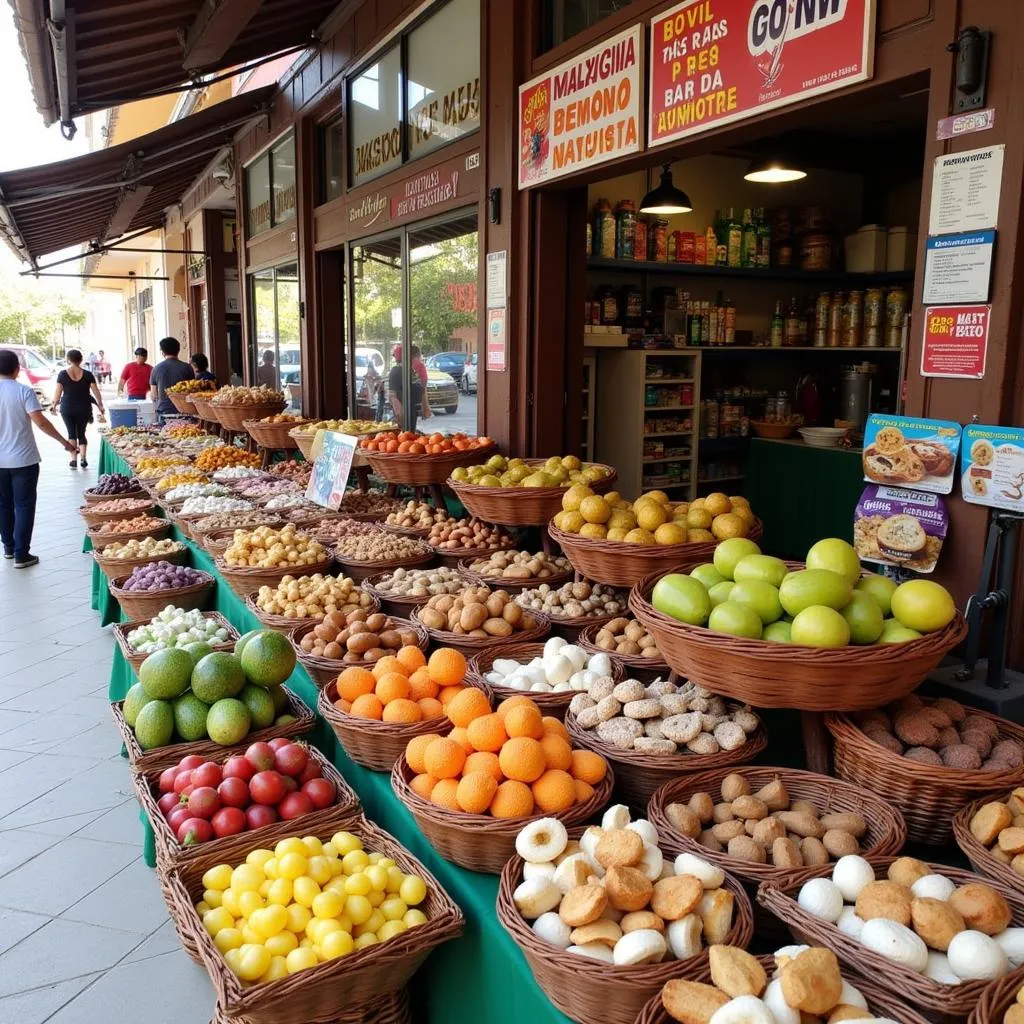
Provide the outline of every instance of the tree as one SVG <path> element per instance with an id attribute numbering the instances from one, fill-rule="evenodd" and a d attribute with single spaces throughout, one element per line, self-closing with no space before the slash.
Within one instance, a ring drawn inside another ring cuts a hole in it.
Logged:
<path id="1" fill-rule="evenodd" d="M 44 282 L 6 276 L 0 277 L 0 341 L 14 341 L 48 350 L 52 359 L 62 356 L 67 344 L 67 330 L 73 330 L 78 334 L 88 321 L 86 309 L 77 296 L 50 290 Z"/>

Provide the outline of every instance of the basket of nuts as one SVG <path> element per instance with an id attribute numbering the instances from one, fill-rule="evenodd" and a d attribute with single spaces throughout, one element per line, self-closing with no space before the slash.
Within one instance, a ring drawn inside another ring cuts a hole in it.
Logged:
<path id="1" fill-rule="evenodd" d="M 356 520 L 339 513 L 328 513 L 315 520 L 301 520 L 297 523 L 317 540 L 326 547 L 333 547 L 338 541 L 347 536 L 371 536 L 381 531 L 377 522 Z"/>
<path id="2" fill-rule="evenodd" d="M 469 555 L 484 556 L 490 552 L 515 548 L 517 538 L 501 527 L 475 519 L 447 520 L 433 525 L 425 540 L 441 564 L 457 567 L 460 561 Z"/>
<path id="3" fill-rule="evenodd" d="M 656 672 L 668 677 L 670 670 L 653 637 L 636 619 L 620 616 L 606 622 L 594 622 L 579 633 L 577 643 L 587 651 L 607 653 L 616 662 L 631 670 L 645 673 Z"/>
<path id="4" fill-rule="evenodd" d="M 285 575 L 277 585 L 262 585 L 257 592 L 247 594 L 245 600 L 246 606 L 267 628 L 289 634 L 299 626 L 315 625 L 332 616 L 343 617 L 356 610 L 369 614 L 379 610 L 379 604 L 373 596 L 362 589 L 350 578 L 313 574 L 299 576 Z"/>
<path id="5" fill-rule="evenodd" d="M 242 598 L 265 585 L 276 586 L 284 576 L 292 574 L 297 570 L 307 574 L 324 573 L 334 560 L 328 550 L 290 523 L 278 530 L 264 526 L 249 530 L 238 530 L 232 544 L 215 562 L 218 570 L 232 589 Z"/>
<path id="6" fill-rule="evenodd" d="M 379 601 L 382 609 L 392 614 L 407 617 L 415 607 L 426 604 L 432 597 L 447 594 L 459 594 L 466 586 L 467 580 L 460 572 L 446 565 L 432 568 L 410 569 L 402 567 L 368 576 L 362 582 L 363 587 Z"/>
<path id="7" fill-rule="evenodd" d="M 579 580 L 556 587 L 544 583 L 533 589 L 522 590 L 514 600 L 524 608 L 541 614 L 549 619 L 552 633 L 574 642 L 586 627 L 595 624 L 603 625 L 620 616 L 628 607 L 628 593 L 600 583 Z"/>
<path id="8" fill-rule="evenodd" d="M 280 413 L 261 419 L 246 419 L 242 421 L 242 426 L 259 447 L 272 450 L 298 450 L 298 444 L 290 434 L 291 429 L 299 429 L 311 421 L 300 416 L 284 413 Z"/>
<path id="9" fill-rule="evenodd" d="M 171 531 L 173 525 L 169 520 L 147 515 L 140 515 L 125 519 L 108 521 L 88 528 L 86 533 L 94 547 L 108 543 L 112 540 L 124 541 L 134 539 L 142 539 L 147 537 L 160 538 L 166 537 Z"/>
<path id="10" fill-rule="evenodd" d="M 479 556 L 462 559 L 457 566 L 466 578 L 481 585 L 496 586 L 510 591 L 525 590 L 542 583 L 552 586 L 559 586 L 573 577 L 573 568 L 564 556 L 550 555 L 544 552 L 532 553 L 528 551 L 496 551 L 487 557 Z"/>
<path id="11" fill-rule="evenodd" d="M 89 527 L 116 520 L 130 519 L 137 516 L 152 514 L 156 507 L 153 501 L 148 499 L 116 498 L 98 502 L 88 503 L 79 508 L 79 513 L 86 522 Z"/>
<path id="12" fill-rule="evenodd" d="M 426 544 L 415 539 L 397 536 L 381 531 L 367 536 L 347 536 L 338 541 L 334 548 L 335 555 L 347 575 L 360 582 L 369 576 L 400 567 L 423 567 L 434 563 L 434 553 Z"/>
<path id="13" fill-rule="evenodd" d="M 384 520 L 389 515 L 402 507 L 402 502 L 379 491 L 367 491 L 349 490 L 344 495 L 337 511 L 353 519 L 364 521 L 379 522 Z"/>
<path id="14" fill-rule="evenodd" d="M 286 525 L 284 521 L 270 513 L 259 511 L 253 516 L 253 520 L 243 525 L 210 530 L 206 533 L 197 535 L 196 523 L 201 520 L 191 519 L 184 521 L 181 530 L 187 524 L 189 534 L 215 558 L 223 555 L 226 550 L 233 544 L 236 531 L 240 529 L 250 529 L 259 526 L 265 526 L 275 529 L 279 529 Z"/>
<path id="15" fill-rule="evenodd" d="M 518 606 L 507 591 L 500 590 L 493 592 L 485 587 L 466 586 L 458 595 L 447 594 L 431 597 L 426 604 L 413 610 L 409 619 L 426 627 L 433 641 L 437 644 L 453 647 L 468 655 L 473 655 L 500 640 L 515 639 L 516 643 L 537 640 L 547 635 L 549 628 L 547 619 Z"/>
<path id="16" fill-rule="evenodd" d="M 433 526 L 455 521 L 448 513 L 446 509 L 436 507 L 426 502 L 412 500 L 408 502 L 405 506 L 388 514 L 382 525 L 385 530 L 401 535 L 427 538 Z"/>
<path id="17" fill-rule="evenodd" d="M 183 565 L 187 558 L 187 549 L 184 543 L 169 538 L 159 539 L 146 537 L 139 539 L 113 541 L 101 547 L 94 547 L 92 553 L 94 559 L 106 577 L 111 580 L 133 570 L 137 566 L 160 560 Z"/>

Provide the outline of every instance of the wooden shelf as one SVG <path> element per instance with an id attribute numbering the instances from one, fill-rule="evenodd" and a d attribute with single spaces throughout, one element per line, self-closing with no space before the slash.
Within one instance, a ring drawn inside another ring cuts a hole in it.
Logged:
<path id="1" fill-rule="evenodd" d="M 692 452 L 682 456 L 676 456 L 662 457 L 648 456 L 642 457 L 641 462 L 644 464 L 667 463 L 679 463 L 690 462 L 692 458 Z"/>
<path id="2" fill-rule="evenodd" d="M 829 353 L 841 353 L 848 356 L 863 352 L 875 354 L 890 353 L 899 355 L 903 350 L 899 348 L 874 346 L 835 347 L 801 346 L 776 347 L 764 346 L 743 346 L 729 345 L 727 346 L 693 346 L 691 347 L 712 355 L 723 354 L 734 352 L 750 352 L 780 354 Z"/>
<path id="3" fill-rule="evenodd" d="M 656 406 L 644 406 L 644 412 L 677 411 L 691 411 L 694 407 L 691 405 L 658 405 Z"/>
<path id="4" fill-rule="evenodd" d="M 698 479 L 697 483 L 698 486 L 745 479 L 745 474 L 733 474 L 735 475 L 718 476 L 718 477 Z"/>
<path id="5" fill-rule="evenodd" d="M 644 438 L 659 437 L 685 437 L 692 436 L 692 429 L 687 431 L 674 431 L 649 433 L 645 433 L 641 436 Z"/>
<path id="6" fill-rule="evenodd" d="M 649 274 L 667 276 L 686 276 L 731 279 L 772 280 L 861 284 L 884 284 L 909 282 L 914 279 L 914 271 L 866 273 L 850 273 L 843 271 L 806 271 L 795 268 L 737 268 L 678 263 L 668 263 L 644 261 L 609 260 L 592 258 L 587 261 L 587 269 L 609 273 L 638 274 Z"/>
<path id="7" fill-rule="evenodd" d="M 644 379 L 646 385 L 690 384 L 694 383 L 693 378 L 681 377 L 656 377 Z"/>

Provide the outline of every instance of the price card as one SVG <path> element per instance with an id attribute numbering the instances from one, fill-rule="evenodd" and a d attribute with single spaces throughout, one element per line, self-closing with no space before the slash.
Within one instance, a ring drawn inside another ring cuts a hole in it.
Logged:
<path id="1" fill-rule="evenodd" d="M 314 449 L 317 453 L 313 465 L 310 481 L 305 496 L 311 501 L 333 511 L 339 508 L 345 492 L 358 439 L 353 436 L 332 431 L 320 430 L 314 441 Z"/>
<path id="2" fill-rule="evenodd" d="M 961 437 L 961 424 L 951 421 L 873 414 L 869 418 L 865 429 L 863 457 L 864 474 L 867 481 L 890 487 L 896 486 L 942 494 L 951 493 Z"/>
<path id="3" fill-rule="evenodd" d="M 1024 428 L 991 426 L 973 424 L 964 428 L 961 461 L 962 492 L 965 501 L 1024 514 Z"/>

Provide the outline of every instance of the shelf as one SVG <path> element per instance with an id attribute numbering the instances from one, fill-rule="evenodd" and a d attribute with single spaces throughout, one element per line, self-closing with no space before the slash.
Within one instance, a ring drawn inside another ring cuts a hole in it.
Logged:
<path id="1" fill-rule="evenodd" d="M 691 411 L 694 407 L 691 405 L 659 405 L 655 406 L 644 406 L 644 412 L 681 411 Z"/>
<path id="2" fill-rule="evenodd" d="M 644 485 L 645 487 L 649 486 L 653 490 L 664 490 L 664 491 L 682 488 L 689 488 L 691 484 L 690 481 L 679 481 L 681 482 L 656 485 Z"/>
<path id="3" fill-rule="evenodd" d="M 713 452 L 723 449 L 742 447 L 751 441 L 750 435 L 746 436 L 732 436 L 712 438 L 705 437 L 699 438 L 699 446 L 702 453 L 706 451 Z"/>
<path id="4" fill-rule="evenodd" d="M 645 464 L 664 463 L 683 463 L 692 461 L 692 452 L 684 456 L 676 456 L 662 457 L 648 456 L 642 457 L 641 462 Z"/>
<path id="5" fill-rule="evenodd" d="M 692 436 L 692 429 L 687 431 L 673 431 L 663 432 L 645 433 L 641 436 L 644 438 L 659 437 L 677 437 Z"/>
<path id="6" fill-rule="evenodd" d="M 718 483 L 745 479 L 746 474 L 735 474 L 710 478 L 698 479 L 697 484 L 701 486 Z"/>
<path id="7" fill-rule="evenodd" d="M 714 354 L 736 352 L 753 352 L 777 354 L 782 353 L 794 354 L 813 353 L 842 353 L 848 355 L 864 352 L 875 354 L 887 353 L 898 354 L 902 352 L 902 348 L 861 346 L 849 347 L 844 346 L 834 347 L 802 346 L 775 347 L 765 346 L 690 346 L 693 350 Z"/>
<path id="8" fill-rule="evenodd" d="M 690 276 L 714 278 L 752 279 L 812 282 L 841 282 L 871 284 L 903 283 L 913 281 L 914 271 L 881 272 L 875 273 L 848 273 L 844 271 L 804 271 L 797 268 L 771 268 L 767 269 L 708 266 L 694 264 L 641 261 L 607 260 L 590 258 L 587 262 L 587 269 L 612 273 L 637 274 L 651 274 L 669 276 Z"/>
<path id="9" fill-rule="evenodd" d="M 693 378 L 681 377 L 664 377 L 656 378 L 645 378 L 644 385 L 679 384 L 690 384 L 694 383 Z"/>

